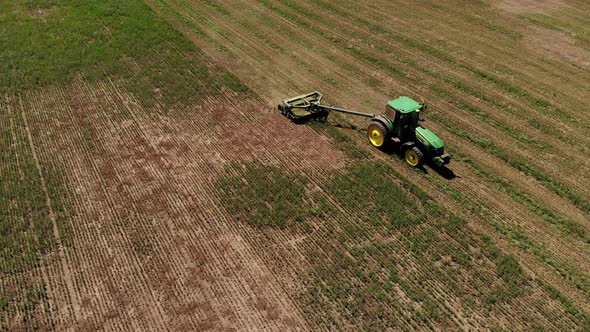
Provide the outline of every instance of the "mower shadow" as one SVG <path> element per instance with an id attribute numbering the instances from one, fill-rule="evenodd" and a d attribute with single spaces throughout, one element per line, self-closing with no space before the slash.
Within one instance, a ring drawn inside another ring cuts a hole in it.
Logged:
<path id="1" fill-rule="evenodd" d="M 454 171 L 445 166 L 438 166 L 430 164 L 427 165 L 438 174 L 447 180 L 452 180 L 456 178 L 457 178 L 457 176 Z M 427 175 L 428 171 L 422 165 L 421 169 L 422 167 Z"/>

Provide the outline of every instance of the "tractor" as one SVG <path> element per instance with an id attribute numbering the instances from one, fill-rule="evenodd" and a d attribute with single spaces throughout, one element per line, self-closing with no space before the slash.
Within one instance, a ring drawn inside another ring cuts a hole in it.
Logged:
<path id="1" fill-rule="evenodd" d="M 428 162 L 440 167 L 449 163 L 451 159 L 450 155 L 444 152 L 444 142 L 435 134 L 419 124 L 425 120 L 420 119 L 420 111 L 426 109 L 426 105 L 418 102 L 406 96 L 402 96 L 388 102 L 383 113 L 375 114 L 357 112 L 329 105 L 321 104 L 322 94 L 318 92 L 313 92 L 307 94 L 284 100 L 277 106 L 280 112 L 295 123 L 304 123 L 312 120 L 325 121 L 331 111 L 339 112 L 364 117 L 371 119 L 367 129 L 367 136 L 370 144 L 379 149 L 386 150 L 393 149 L 403 156 L 407 164 L 413 167 L 419 167 Z"/>

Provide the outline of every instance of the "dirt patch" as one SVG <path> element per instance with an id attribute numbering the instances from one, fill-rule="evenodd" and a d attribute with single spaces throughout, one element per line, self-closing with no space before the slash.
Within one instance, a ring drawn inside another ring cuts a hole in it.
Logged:
<path id="1" fill-rule="evenodd" d="M 304 328 L 308 325 L 291 297 L 285 290 L 292 280 L 280 281 L 265 255 L 253 245 L 245 227 L 234 220 L 219 205 L 218 192 L 213 185 L 219 171 L 230 161 L 257 158 L 270 164 L 280 161 L 289 168 L 328 167 L 330 142 L 311 144 L 314 154 L 294 154 L 274 144 L 271 138 L 283 129 L 272 126 L 288 121 L 271 112 L 259 112 L 265 108 L 253 100 L 234 105 L 230 99 L 215 99 L 169 111 L 169 116 L 147 111 L 130 96 L 118 90 L 117 84 L 88 84 L 78 81 L 65 92 L 46 90 L 32 97 L 37 106 L 30 115 L 35 128 L 45 128 L 38 139 L 44 157 L 55 155 L 62 165 L 74 197 L 70 214 L 74 234 L 71 247 L 64 247 L 65 257 L 61 260 L 72 272 L 62 276 L 60 270 L 50 272 L 49 280 L 64 278 L 75 287 L 66 287 L 67 283 L 51 283 L 47 291 L 55 312 L 57 329 L 77 328 L 116 330 L 161 330 L 171 326 L 181 330 L 226 329 L 247 330 Z M 295 133 L 287 139 L 304 141 L 315 133 L 310 129 L 293 125 Z M 69 299 L 86 299 L 78 306 Z M 290 246 L 288 242 L 277 239 L 278 245 Z M 116 114 L 113 109 L 127 111 Z M 70 121 L 50 121 L 63 118 Z"/>
<path id="2" fill-rule="evenodd" d="M 539 27 L 533 27 L 525 40 L 525 42 L 527 47 L 540 53 L 549 58 L 557 60 L 566 60 L 587 69 L 590 68 L 590 51 L 578 46 L 576 46 L 574 38 L 564 33 Z"/>
<path id="3" fill-rule="evenodd" d="M 500 0 L 497 5 L 501 10 L 514 14 L 524 14 L 545 13 L 553 11 L 560 8 L 564 5 L 564 0 Z"/>
<path id="4" fill-rule="evenodd" d="M 42 20 L 44 22 L 46 21 L 46 17 L 54 12 L 55 8 L 56 7 L 49 7 L 45 8 L 32 8 L 30 11 L 31 16 L 38 19 Z"/>
<path id="5" fill-rule="evenodd" d="M 242 101 L 238 106 L 228 102 L 236 97 L 234 97 L 229 95 L 227 99 L 212 100 L 203 105 L 196 106 L 192 109 L 181 110 L 172 116 L 181 128 L 179 135 L 184 135 L 183 139 L 190 149 L 207 155 L 207 159 L 218 172 L 230 161 L 250 161 L 255 160 L 265 164 L 287 166 L 294 170 L 316 171 L 335 170 L 345 166 L 345 156 L 341 151 L 334 149 L 328 138 L 319 136 L 308 126 L 295 125 L 272 109 L 256 100 L 248 101 Z M 188 118 L 184 116 L 185 112 L 198 113 L 199 117 Z"/>

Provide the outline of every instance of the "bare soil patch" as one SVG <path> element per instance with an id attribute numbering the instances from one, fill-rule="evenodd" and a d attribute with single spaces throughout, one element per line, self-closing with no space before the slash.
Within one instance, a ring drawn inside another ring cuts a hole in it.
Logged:
<path id="1" fill-rule="evenodd" d="M 576 45 L 574 38 L 562 32 L 555 31 L 539 27 L 533 27 L 525 39 L 525 43 L 528 48 L 544 56 L 560 61 L 568 61 L 581 67 L 586 69 L 590 68 L 590 51 Z"/>
<path id="2" fill-rule="evenodd" d="M 513 14 L 522 14 L 543 13 L 547 13 L 558 9 L 564 5 L 564 0 L 500 0 L 497 5 L 500 9 Z"/>
<path id="3" fill-rule="evenodd" d="M 45 16 L 50 14 L 54 9 L 54 7 L 49 7 L 45 8 L 34 8 L 30 10 L 30 12 L 33 17 L 42 18 Z"/>

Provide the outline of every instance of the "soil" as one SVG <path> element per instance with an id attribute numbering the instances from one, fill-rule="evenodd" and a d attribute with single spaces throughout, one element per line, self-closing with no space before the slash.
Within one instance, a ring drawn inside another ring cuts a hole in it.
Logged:
<path id="1" fill-rule="evenodd" d="M 590 51 L 577 45 L 574 38 L 564 33 L 538 27 L 536 27 L 531 29 L 531 30 L 525 41 L 527 47 L 538 52 L 543 55 L 556 60 L 557 61 L 568 61 L 579 66 L 582 69 L 586 69 L 590 68 Z"/>

